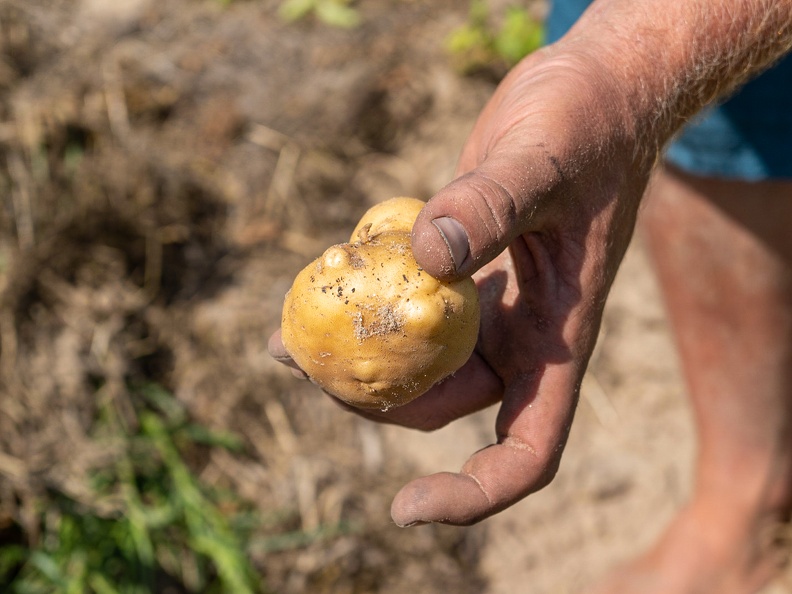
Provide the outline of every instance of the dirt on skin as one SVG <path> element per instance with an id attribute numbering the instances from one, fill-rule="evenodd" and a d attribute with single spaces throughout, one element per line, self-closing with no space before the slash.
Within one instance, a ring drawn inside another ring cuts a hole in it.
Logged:
<path id="1" fill-rule="evenodd" d="M 245 453 L 209 452 L 190 463 L 203 482 L 230 488 L 268 515 L 277 510 L 289 519 L 276 529 L 312 531 L 341 523 L 357 527 L 347 535 L 252 559 L 274 592 L 427 592 L 556 594 L 577 591 L 610 565 L 649 544 L 687 493 L 693 448 L 691 425 L 661 307 L 638 239 L 617 280 L 561 472 L 550 488 L 471 529 L 431 526 L 398 530 L 389 519 L 390 499 L 404 482 L 422 473 L 457 469 L 470 453 L 493 440 L 494 412 L 490 410 L 430 435 L 374 425 L 338 409 L 307 382 L 299 382 L 267 356 L 266 339 L 278 325 L 284 295 L 298 271 L 330 245 L 343 241 L 369 205 L 397 195 L 426 199 L 453 177 L 456 154 L 493 87 L 492 76 L 459 77 L 441 44 L 446 35 L 465 20 L 469 3 L 455 0 L 360 1 L 361 27 L 347 32 L 310 20 L 287 26 L 276 17 L 276 0 L 223 2 L 208 0 L 0 0 L 0 501 L 0 541 L 38 542 L 35 503 L 53 489 L 100 513 L 87 485 L 92 471 L 113 461 L 114 449 L 90 439 L 99 406 L 111 404 L 131 427 L 136 423 L 130 381 L 154 382 L 173 392 L 198 423 L 238 433 L 245 440 Z M 787 592 L 777 583 L 768 592 Z"/>

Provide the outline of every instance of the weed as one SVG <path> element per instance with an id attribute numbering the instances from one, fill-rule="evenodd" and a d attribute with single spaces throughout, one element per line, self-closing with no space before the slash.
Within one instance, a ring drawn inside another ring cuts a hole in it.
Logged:
<path id="1" fill-rule="evenodd" d="M 457 69 L 467 74 L 493 67 L 501 70 L 512 67 L 524 57 L 540 47 L 544 40 L 544 29 L 542 23 L 534 17 L 527 9 L 514 6 L 507 8 L 498 26 L 492 25 L 493 17 L 487 0 L 471 0 L 467 22 L 452 32 L 446 39 L 446 48 L 453 60 Z"/>
<path id="2" fill-rule="evenodd" d="M 237 451 L 243 446 L 235 435 L 215 432 L 189 422 L 184 409 L 176 399 L 157 385 L 146 385 L 135 390 L 142 407 L 137 411 L 139 424 L 135 431 L 125 430 L 110 404 L 103 407 L 95 439 L 115 442 L 111 446 L 119 452 L 113 463 L 93 474 L 93 506 L 75 500 L 62 492 L 52 492 L 40 511 L 43 535 L 38 546 L 30 549 L 20 545 L 0 546 L 0 583 L 8 584 L 6 592 L 17 594 L 60 593 L 135 594 L 162 590 L 165 585 L 179 584 L 188 591 L 250 593 L 267 591 L 248 558 L 247 542 L 260 524 L 237 498 L 211 490 L 197 480 L 185 462 L 183 452 L 200 444 Z"/>
<path id="3" fill-rule="evenodd" d="M 361 21 L 360 13 L 351 5 L 351 0 L 285 0 L 280 4 L 279 14 L 286 22 L 294 22 L 313 14 L 322 22 L 328 25 L 343 28 L 353 28 L 359 25 Z"/>

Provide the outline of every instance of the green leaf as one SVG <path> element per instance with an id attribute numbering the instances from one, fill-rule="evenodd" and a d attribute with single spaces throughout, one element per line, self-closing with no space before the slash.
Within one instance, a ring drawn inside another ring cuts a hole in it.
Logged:
<path id="1" fill-rule="evenodd" d="M 29 560 L 31 565 L 37 569 L 45 578 L 62 589 L 65 589 L 67 584 L 63 577 L 60 567 L 53 557 L 41 551 L 35 551 L 30 556 Z"/>
<path id="2" fill-rule="evenodd" d="M 87 581 L 92 590 L 97 594 L 120 594 L 120 591 L 114 587 L 106 577 L 100 573 L 94 572 L 89 577 Z"/>
<path id="3" fill-rule="evenodd" d="M 29 551 L 24 547 L 17 545 L 7 545 L 0 548 L 0 583 L 6 583 L 8 573 L 12 571 L 27 560 L 29 556 Z"/>
<path id="4" fill-rule="evenodd" d="M 454 54 L 462 54 L 470 52 L 474 50 L 484 50 L 489 44 L 489 40 L 484 31 L 479 28 L 466 25 L 454 31 L 446 38 L 446 47 L 448 51 Z"/>
<path id="5" fill-rule="evenodd" d="M 323 23 L 333 26 L 347 29 L 357 27 L 361 21 L 358 11 L 351 7 L 341 3 L 328 0 L 319 0 L 315 8 L 317 16 Z"/>
<path id="6" fill-rule="evenodd" d="M 494 41 L 495 51 L 512 66 L 542 45 L 544 34 L 542 25 L 536 20 L 524 9 L 513 7 L 507 10 L 504 22 Z"/>
<path id="7" fill-rule="evenodd" d="M 149 383 L 138 388 L 138 393 L 144 397 L 155 409 L 160 411 L 169 422 L 169 424 L 180 424 L 185 422 L 187 415 L 184 405 L 172 394 L 161 386 L 155 383 Z"/>
<path id="8" fill-rule="evenodd" d="M 184 427 L 184 431 L 192 442 L 203 445 L 221 447 L 233 452 L 241 452 L 244 448 L 244 442 L 239 436 L 230 431 L 219 431 L 210 429 L 202 425 L 194 424 L 189 424 Z"/>
<path id="9" fill-rule="evenodd" d="M 299 530 L 253 539 L 250 544 L 250 549 L 266 553 L 274 553 L 302 548 L 316 543 L 333 539 L 359 531 L 359 527 L 342 523 L 334 526 L 321 526 L 316 530 L 309 532 Z"/>
<path id="10" fill-rule="evenodd" d="M 285 0 L 279 7 L 278 13 L 281 18 L 287 22 L 294 22 L 303 18 L 309 14 L 316 6 L 317 0 Z"/>
<path id="11" fill-rule="evenodd" d="M 246 558 L 233 543 L 216 534 L 198 535 L 191 543 L 195 550 L 202 553 L 211 559 L 217 569 L 219 575 L 226 587 L 227 591 L 242 594 L 253 594 L 252 576 L 253 574 Z"/>

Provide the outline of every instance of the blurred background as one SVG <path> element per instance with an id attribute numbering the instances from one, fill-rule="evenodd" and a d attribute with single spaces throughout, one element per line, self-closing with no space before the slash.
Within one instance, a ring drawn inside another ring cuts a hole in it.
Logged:
<path id="1" fill-rule="evenodd" d="M 402 531 L 389 520 L 390 500 L 401 485 L 418 474 L 457 469 L 469 454 L 493 440 L 491 410 L 429 435 L 377 426 L 340 411 L 306 382 L 299 382 L 267 356 L 266 339 L 278 325 L 283 297 L 298 271 L 331 244 L 345 239 L 366 207 L 395 195 L 427 198 L 453 177 L 456 158 L 477 114 L 508 67 L 541 44 L 544 2 L 486 0 L 0 0 L 0 591 L 18 593 L 245 593 L 571 593 L 650 542 L 687 493 L 692 437 L 673 352 L 639 237 L 631 248 L 614 290 L 562 469 L 553 486 L 471 529 L 429 525 Z"/>

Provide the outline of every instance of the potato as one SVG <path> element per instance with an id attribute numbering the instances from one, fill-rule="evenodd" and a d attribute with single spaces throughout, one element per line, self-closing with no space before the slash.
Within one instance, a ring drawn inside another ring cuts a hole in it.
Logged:
<path id="1" fill-rule="evenodd" d="M 286 350 L 307 375 L 327 392 L 354 406 L 384 410 L 405 404 L 423 394 L 433 385 L 456 371 L 469 359 L 477 340 L 480 316 L 477 288 L 471 279 L 443 283 L 423 271 L 412 256 L 410 229 L 424 202 L 411 198 L 394 198 L 373 207 L 362 217 L 349 242 L 333 246 L 299 273 L 286 297 L 282 320 L 282 340 Z"/>
<path id="2" fill-rule="evenodd" d="M 410 234 L 415 220 L 425 204 L 423 201 L 414 198 L 398 197 L 380 203 L 370 208 L 363 216 L 353 231 L 349 243 L 360 241 L 360 234 L 363 228 L 368 226 L 367 235 L 371 237 L 384 232 L 399 232 Z"/>

